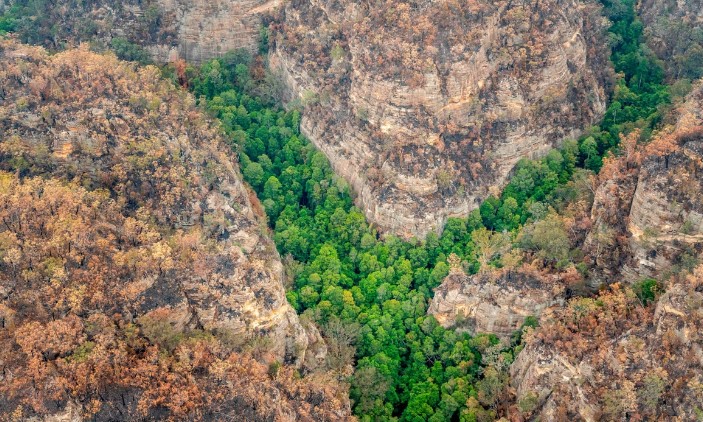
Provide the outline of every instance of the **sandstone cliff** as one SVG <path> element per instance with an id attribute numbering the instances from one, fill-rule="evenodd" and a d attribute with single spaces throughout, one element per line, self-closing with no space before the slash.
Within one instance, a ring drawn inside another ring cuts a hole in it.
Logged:
<path id="1" fill-rule="evenodd" d="M 120 419 L 146 413 L 152 417 L 183 415 L 196 416 L 241 405 L 263 419 L 253 380 L 246 380 L 247 370 L 265 374 L 267 368 L 227 354 L 233 350 L 245 351 L 263 361 L 315 362 L 305 355 L 310 343 L 320 339 L 313 326 L 306 332 L 284 296 L 282 264 L 262 221 L 263 213 L 254 195 L 247 189 L 217 126 L 194 107 L 194 98 L 161 79 L 157 68 L 141 68 L 80 49 L 49 56 L 42 48 L 0 42 L 0 215 L 0 326 L 2 381 L 5 389 L 0 400 L 0 412 L 54 413 L 75 400 L 81 400 L 82 412 Z M 348 402 L 331 397 L 337 393 L 295 383 L 291 370 L 283 370 L 289 382 L 275 381 L 260 394 L 289 397 L 280 403 L 281 415 L 291 419 L 297 410 L 314 418 L 342 418 L 349 413 Z M 72 379 L 90 373 L 90 381 Z M 158 398 L 179 393 L 181 398 Z M 244 412 L 234 419 L 249 420 Z M 202 395 L 212 388 L 212 399 Z M 243 393 L 232 396 L 232 388 Z"/>
<path id="2" fill-rule="evenodd" d="M 565 308 L 543 317 L 541 326 L 533 336 L 529 336 L 525 347 L 511 367 L 511 382 L 517 396 L 515 413 L 528 420 L 665 420 L 680 421 L 697 420 L 703 401 L 700 387 L 703 383 L 700 317 L 703 313 L 703 296 L 700 291 L 703 274 L 699 268 L 694 274 L 672 281 L 655 306 L 642 307 L 632 292 L 618 287 L 593 299 L 576 299 Z"/>
<path id="3" fill-rule="evenodd" d="M 270 65 L 280 71 L 289 88 L 289 101 L 300 101 L 308 108 L 302 121 L 302 130 L 330 159 L 336 171 L 350 182 L 357 195 L 357 202 L 372 222 L 387 230 L 407 237 L 440 230 L 448 216 L 465 215 L 504 183 L 512 167 L 520 158 L 539 156 L 566 138 L 576 136 L 581 129 L 597 121 L 604 111 L 609 68 L 603 35 L 604 22 L 595 3 L 574 1 L 490 2 L 457 2 L 449 0 L 436 2 L 390 1 L 372 4 L 342 1 L 336 2 L 296 0 L 289 2 L 271 28 L 275 48 Z"/>
<path id="4" fill-rule="evenodd" d="M 435 295 L 428 309 L 428 314 L 433 315 L 441 325 L 467 331 L 472 334 L 481 333 L 491 333 L 505 339 L 521 327 L 527 316 L 539 317 L 543 310 L 551 306 L 564 303 L 564 287 L 554 283 L 550 283 L 539 274 L 520 269 L 508 271 L 482 273 L 472 276 L 468 276 L 459 270 L 452 271 L 435 291 Z"/>
<path id="5" fill-rule="evenodd" d="M 512 384 L 516 397 L 515 415 L 530 420 L 694 420 L 700 417 L 703 399 L 700 393 L 702 356 L 699 322 L 703 303 L 702 289 L 703 267 L 694 268 L 700 258 L 703 245 L 701 164 L 703 151 L 703 86 L 699 84 L 678 109 L 676 125 L 662 129 L 647 146 L 637 145 L 637 134 L 623 140 L 621 157 L 608 159 L 599 177 L 592 214 L 593 228 L 584 245 L 586 254 L 594 257 L 594 285 L 622 281 L 628 286 L 612 285 L 597 297 L 573 299 L 566 308 L 548 309 L 511 368 Z M 656 277 L 665 292 L 659 298 L 648 292 L 631 288 L 628 283 L 641 281 L 645 277 Z"/>
<path id="6" fill-rule="evenodd" d="M 648 146 L 637 147 L 630 141 L 623 156 L 606 164 L 600 176 L 600 184 L 596 191 L 592 214 L 593 228 L 584 247 L 595 260 L 594 285 L 623 277 L 627 280 L 636 281 L 644 277 L 661 277 L 675 265 L 682 266 L 691 265 L 685 261 L 699 256 L 703 247 L 703 205 L 701 201 L 703 186 L 700 176 L 703 154 L 703 85 L 698 85 L 677 112 L 677 124 L 662 130 Z"/>
<path id="7" fill-rule="evenodd" d="M 86 2 L 68 0 L 34 10 L 30 7 L 26 31 L 20 28 L 23 40 L 56 48 L 67 42 L 75 44 L 86 42 L 110 45 L 113 38 L 123 37 L 134 43 L 145 47 L 156 61 L 164 62 L 180 58 L 193 63 L 197 63 L 220 56 L 229 51 L 244 48 L 255 51 L 258 45 L 263 16 L 268 14 L 279 5 L 280 0 L 160 0 L 149 2 L 133 0 L 114 2 L 101 0 Z M 28 1 L 8 1 L 6 8 L 14 4 L 26 5 Z M 0 2 L 0 13 L 4 8 Z"/>
<path id="8" fill-rule="evenodd" d="M 170 45 L 159 44 L 147 47 L 154 57 L 159 62 L 171 61 L 177 56 L 189 62 L 198 63 L 221 55 L 229 51 L 241 48 L 255 51 L 258 45 L 260 29 L 262 25 L 262 15 L 272 12 L 279 4 L 281 0 L 200 0 L 196 1 L 184 0 L 157 0 L 160 8 L 176 34 L 177 42 Z"/>

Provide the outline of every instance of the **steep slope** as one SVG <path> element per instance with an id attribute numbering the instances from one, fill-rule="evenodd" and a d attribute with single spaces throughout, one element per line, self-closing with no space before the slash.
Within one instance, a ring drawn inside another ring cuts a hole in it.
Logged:
<path id="1" fill-rule="evenodd" d="M 57 2 L 16 0 L 9 0 L 6 5 L 6 11 L 13 5 L 24 8 L 20 14 L 25 18 L 16 26 L 23 40 L 57 49 L 62 43 L 96 42 L 109 47 L 115 37 L 121 37 L 146 48 L 156 61 L 165 62 L 179 57 L 194 63 L 221 56 L 228 51 L 245 48 L 253 51 L 257 48 L 262 17 L 278 6 L 280 0 L 221 0 L 211 1 L 161 0 L 145 2 L 134 0 L 115 2 L 102 0 L 84 1 L 66 0 Z M 0 1 L 0 12 L 4 9 Z"/>
<path id="2" fill-rule="evenodd" d="M 700 291 L 703 274 L 700 268 L 694 274 L 670 283 L 655 307 L 643 308 L 631 290 L 614 287 L 612 292 L 601 294 L 598 298 L 575 300 L 567 307 L 542 318 L 542 324 L 511 367 L 512 384 L 516 391 L 518 406 L 528 420 L 660 420 L 684 421 L 697 420 L 703 405 L 701 351 L 701 321 L 703 297 Z"/>
<path id="3" fill-rule="evenodd" d="M 635 281 L 644 277 L 658 277 L 665 274 L 674 265 L 690 265 L 685 262 L 699 255 L 703 247 L 703 203 L 700 196 L 703 189 L 700 173 L 703 162 L 703 86 L 699 83 L 677 112 L 677 123 L 666 128 L 645 148 L 635 147 L 630 140 L 623 156 L 606 164 L 600 176 L 592 213 L 593 229 L 586 242 L 586 249 L 595 259 L 596 274 L 593 283 L 597 284 L 623 276 L 628 280 Z"/>
<path id="4" fill-rule="evenodd" d="M 230 159 L 219 128 L 194 108 L 194 98 L 162 80 L 157 68 L 138 69 L 111 56 L 101 56 L 81 49 L 50 56 L 41 48 L 0 41 L 0 259 L 0 318 L 1 414 L 40 415 L 70 409 L 102 419 L 187 417 L 227 414 L 237 420 L 302 417 L 337 420 L 348 415 L 348 403 L 314 380 L 296 381 L 291 370 L 263 365 L 231 351 L 243 351 L 265 362 L 283 361 L 302 364 L 306 353 L 323 353 L 323 345 L 307 343 L 320 338 L 313 326 L 306 333 L 284 295 L 282 265 L 272 242 L 267 238 L 259 203 L 243 184 L 238 168 Z"/>
<path id="5" fill-rule="evenodd" d="M 669 75 L 674 78 L 686 78 L 693 79 L 703 77 L 703 1 L 699 0 L 676 1 L 672 0 L 645 0 L 637 2 L 638 11 L 645 26 L 645 33 L 647 37 L 647 42 L 666 65 Z"/>
<path id="6" fill-rule="evenodd" d="M 358 196 L 357 202 L 370 220 L 382 228 L 405 237 L 420 236 L 441 229 L 447 217 L 465 215 L 504 182 L 519 158 L 538 156 L 599 119 L 605 109 L 605 86 L 609 76 L 603 20 L 595 3 L 573 1 L 491 2 L 458 2 L 447 0 L 437 2 L 387 1 L 371 5 L 345 1 L 331 2 L 296 0 L 287 4 L 271 29 L 276 49 L 271 58 L 272 67 L 280 70 L 290 89 L 290 101 L 300 100 L 307 108 L 301 127 L 305 134 L 329 157 L 336 171 L 350 182 Z"/>
<path id="7" fill-rule="evenodd" d="M 220 56 L 226 52 L 240 48 L 255 50 L 258 46 L 262 15 L 269 13 L 279 5 L 280 0 L 201 0 L 197 1 L 177 0 L 158 0 L 158 4 L 177 35 L 177 42 L 170 45 L 155 45 L 148 48 L 155 60 L 163 62 L 179 57 L 191 62 L 198 63 L 211 58 Z"/>
<path id="8" fill-rule="evenodd" d="M 656 299 L 657 288 L 651 281 L 626 287 L 615 284 L 596 298 L 575 299 L 566 308 L 549 310 L 542 317 L 541 326 L 529 339 L 511 369 L 512 383 L 517 395 L 518 408 L 529 420 L 697 420 L 703 407 L 701 391 L 701 328 L 703 268 L 694 266 L 700 261 L 703 237 L 700 169 L 702 164 L 703 120 L 703 85 L 699 84 L 678 111 L 678 120 L 675 125 L 664 129 L 644 148 L 635 146 L 636 135 L 624 143 L 624 155 L 605 164 L 601 176 L 592 215 L 594 227 L 586 243 L 586 252 L 597 257 L 595 264 L 596 283 L 610 283 L 621 280 L 631 284 L 650 276 L 658 279 L 666 292 Z"/>

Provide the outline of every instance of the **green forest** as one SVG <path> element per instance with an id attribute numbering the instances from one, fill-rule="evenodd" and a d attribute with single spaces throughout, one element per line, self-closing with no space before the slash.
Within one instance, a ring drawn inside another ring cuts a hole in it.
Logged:
<path id="1" fill-rule="evenodd" d="M 483 226 L 477 213 L 469 221 L 453 220 L 440 238 L 432 234 L 423 242 L 408 243 L 391 236 L 381 241 L 352 202 L 348 186 L 334 174 L 326 158 L 299 134 L 300 112 L 287 112 L 263 103 L 249 92 L 256 90 L 248 76 L 251 56 L 234 54 L 226 58 L 209 62 L 200 68 L 189 83 L 208 111 L 220 119 L 239 156 L 245 180 L 254 188 L 266 211 L 274 239 L 294 281 L 288 294 L 289 301 L 303 315 L 320 325 L 334 352 L 333 369 L 342 373 L 345 366 L 356 363 L 356 369 L 351 378 L 351 393 L 357 414 L 369 419 L 400 417 L 404 420 L 445 420 L 459 414 L 468 421 L 495 405 L 505 377 L 505 370 L 512 360 L 512 350 L 494 350 L 499 340 L 490 336 L 471 337 L 442 328 L 426 311 L 433 290 L 448 273 L 447 256 L 453 252 L 463 257 L 471 257 L 470 232 Z M 463 408 L 469 398 L 474 398 L 475 408 Z"/>
<path id="2" fill-rule="evenodd" d="M 579 196 L 579 183 L 588 175 L 599 171 L 607 154 L 617 154 L 620 137 L 638 129 L 644 143 L 669 110 L 673 97 L 685 94 L 685 84 L 667 85 L 664 67 L 643 42 L 643 26 L 635 14 L 634 0 L 603 0 L 610 23 L 611 60 L 617 75 L 610 104 L 600 125 L 589 129 L 581 139 L 568 140 L 541 160 L 521 160 L 500 197 L 489 197 L 466 219 L 449 219 L 441 235 L 432 233 L 425 238 L 406 242 L 392 235 L 381 237 L 355 205 L 348 185 L 333 173 L 327 158 L 300 134 L 301 109 L 284 110 L 275 100 L 276 84 L 273 76 L 258 71 L 264 61 L 241 50 L 194 68 L 165 67 L 163 74 L 191 90 L 201 106 L 220 121 L 233 150 L 237 154 L 244 178 L 256 193 L 265 210 L 269 227 L 290 279 L 287 298 L 301 316 L 317 323 L 328 343 L 330 370 L 349 384 L 354 413 L 362 420 L 441 421 L 479 421 L 495 419 L 508 376 L 507 369 L 520 349 L 521 332 L 516 332 L 510 345 L 501 345 L 495 335 L 470 335 L 443 328 L 426 310 L 435 289 L 455 265 L 473 275 L 484 265 L 499 268 L 509 264 L 499 250 L 487 254 L 485 244 L 500 240 L 540 252 L 547 264 L 560 269 L 572 266 L 582 273 L 589 271 L 576 252 L 555 245 L 564 245 L 560 230 L 546 230 L 547 240 L 535 233 L 527 238 L 518 236 L 525 226 L 558 214 Z M 19 6 L 0 17 L 0 32 L 31 29 Z M 139 47 L 119 38 L 111 46 L 122 59 L 147 62 L 149 57 Z M 525 323 L 534 327 L 534 318 Z"/>
<path id="3" fill-rule="evenodd" d="M 195 69 L 166 69 L 165 73 L 190 88 L 205 109 L 220 120 L 239 159 L 244 177 L 262 201 L 275 242 L 286 265 L 290 281 L 288 299 L 297 311 L 320 326 L 331 348 L 330 369 L 349 382 L 355 412 L 361 420 L 448 421 L 493 420 L 507 376 L 507 369 L 520 347 L 520 332 L 516 333 L 509 347 L 501 346 L 495 336 L 461 334 L 441 327 L 433 317 L 425 314 L 433 292 L 450 270 L 448 260 L 471 274 L 478 272 L 482 264 L 497 267 L 504 265 L 499 252 L 485 260 L 477 238 L 502 237 L 512 241 L 525 224 L 544 219 L 551 212 L 560 211 L 578 196 L 578 180 L 600 169 L 604 155 L 617 153 L 619 138 L 638 128 L 644 141 L 661 120 L 670 101 L 669 87 L 665 84 L 663 67 L 643 43 L 642 26 L 635 14 L 633 0 L 605 2 L 611 23 L 612 62 L 618 75 L 612 100 L 600 126 L 592 128 L 581 139 L 568 141 L 541 160 L 521 160 L 500 198 L 490 197 L 466 219 L 450 219 L 441 236 L 431 233 L 426 239 L 407 242 L 392 236 L 380 237 L 354 205 L 348 185 L 334 174 L 325 156 L 299 133 L 300 110 L 284 111 L 273 102 L 271 78 L 253 78 L 251 70 L 256 60 L 246 52 L 235 52 Z M 588 271 L 568 249 L 550 247 L 561 240 L 532 238 L 530 247 L 541 250 L 553 265 L 560 268 L 575 265 L 581 271 Z M 347 378 L 343 368 L 355 364 L 355 372 Z"/>

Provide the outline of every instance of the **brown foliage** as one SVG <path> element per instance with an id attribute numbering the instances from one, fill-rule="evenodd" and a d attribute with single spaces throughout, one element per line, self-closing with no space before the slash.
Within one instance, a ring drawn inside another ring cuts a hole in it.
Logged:
<path id="1" fill-rule="evenodd" d="M 701 341 L 701 316 L 703 312 L 703 296 L 699 291 L 703 281 L 703 267 L 699 267 L 693 274 L 683 275 L 671 280 L 656 305 L 644 307 L 631 288 L 613 284 L 597 297 L 573 299 L 568 306 L 542 318 L 540 329 L 528 338 L 524 353 L 530 355 L 549 356 L 554 363 L 548 370 L 563 371 L 579 378 L 576 382 L 559 381 L 547 387 L 553 390 L 549 397 L 550 405 L 563 410 L 573 418 L 583 418 L 583 411 L 596 410 L 604 420 L 675 420 L 693 420 L 703 400 L 700 387 L 703 373 L 697 344 Z M 579 370 L 570 369 L 559 362 L 566 362 Z M 552 379 L 567 379 L 557 372 Z M 538 384 L 529 388 L 541 388 Z"/>
<path id="2" fill-rule="evenodd" d="M 264 263 L 271 258 L 259 229 L 237 169 L 228 156 L 218 128 L 194 107 L 194 99 L 161 79 L 156 68 L 141 68 L 80 49 L 50 56 L 41 49 L 0 40 L 0 88 L 6 94 L 0 102 L 0 264 L 0 420 L 12 414 L 21 419 L 51 415 L 75 408 L 79 417 L 106 420 L 169 419 L 266 420 L 294 413 L 303 419 L 337 420 L 349 413 L 334 383 L 297 378 L 293 370 L 284 366 L 274 381 L 268 374 L 268 366 L 223 345 L 212 328 L 240 309 L 209 305 L 241 288 L 265 303 L 278 303 L 279 282 Z M 229 230 L 258 246 L 247 253 L 228 237 Z M 200 315 L 217 314 L 208 327 Z M 244 343 L 249 332 L 236 332 Z"/>

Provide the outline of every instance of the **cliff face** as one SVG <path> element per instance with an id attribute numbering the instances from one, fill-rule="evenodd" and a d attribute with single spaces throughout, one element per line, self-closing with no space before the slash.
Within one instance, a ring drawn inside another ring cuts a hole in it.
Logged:
<path id="1" fill-rule="evenodd" d="M 0 396 L 0 413 L 8 414 L 22 407 L 37 414 L 54 413 L 78 398 L 94 400 L 90 406 L 82 404 L 81 412 L 121 419 L 147 414 L 154 417 L 201 415 L 233 399 L 258 417 L 256 390 L 242 374 L 248 371 L 266 373 L 266 366 L 242 363 L 246 358 L 228 354 L 233 350 L 246 351 L 263 361 L 312 362 L 305 354 L 319 334 L 304 329 L 284 296 L 282 263 L 267 234 L 260 205 L 244 185 L 217 126 L 195 109 L 193 97 L 161 80 L 158 68 L 137 68 L 114 58 L 76 49 L 50 57 L 43 49 L 0 42 L 0 215 L 0 325 L 2 384 L 7 387 Z M 289 370 L 287 381 L 273 381 L 260 393 L 299 398 L 300 404 L 280 403 L 282 415 L 290 416 L 290 409 L 318 410 L 320 418 L 348 416 L 348 404 L 331 397 L 334 393 L 296 384 Z M 310 404 L 306 395 L 319 395 L 320 399 Z M 242 395 L 232 394 L 229 388 L 241 387 Z M 90 373 L 90 381 L 72 379 Z M 33 382 L 43 386 L 33 391 Z M 211 389 L 212 399 L 203 395 Z"/>
<path id="2" fill-rule="evenodd" d="M 612 283 L 616 281 L 635 282 L 652 276 L 661 282 L 665 292 L 647 307 L 644 301 L 653 299 L 642 294 L 639 298 L 632 289 L 615 284 L 595 298 L 574 299 L 564 309 L 548 309 L 542 316 L 539 327 L 528 339 L 525 347 L 511 367 L 512 385 L 517 396 L 515 412 L 530 420 L 693 420 L 699 417 L 703 397 L 700 393 L 702 355 L 699 321 L 703 310 L 703 267 L 694 268 L 703 250 L 701 191 L 703 187 L 700 176 L 703 150 L 703 87 L 699 84 L 678 111 L 678 123 L 664 129 L 646 146 L 636 146 L 636 135 L 623 143 L 623 156 L 606 162 L 601 173 L 592 213 L 593 229 L 585 243 L 586 254 L 596 256 L 595 266 L 596 282 Z"/>
<path id="3" fill-rule="evenodd" d="M 625 156 L 606 164 L 600 176 L 600 184 L 596 192 L 592 215 L 594 227 L 586 242 L 586 248 L 595 259 L 596 271 L 595 284 L 611 280 L 617 280 L 622 274 L 627 280 L 636 281 L 645 277 L 660 277 L 675 265 L 687 265 L 685 260 L 699 256 L 703 247 L 703 203 L 701 197 L 703 186 L 700 176 L 703 162 L 703 87 L 699 83 L 678 111 L 677 123 L 661 131 L 650 144 L 643 148 L 632 145 L 626 148 L 631 150 Z"/>
<path id="4" fill-rule="evenodd" d="M 460 271 L 455 271 L 449 274 L 437 289 L 427 312 L 433 315 L 441 325 L 447 328 L 452 327 L 458 330 L 466 330 L 472 334 L 481 333 L 491 333 L 505 339 L 522 326 L 527 316 L 539 317 L 543 310 L 551 306 L 564 303 L 564 288 L 556 284 L 550 284 L 538 274 L 531 274 L 526 271 L 516 270 L 497 273 L 485 273 L 469 276 Z"/>
<path id="5" fill-rule="evenodd" d="M 447 0 L 438 2 L 387 1 L 370 5 L 339 1 L 335 2 L 296 0 L 287 4 L 272 29 L 276 47 L 271 59 L 271 66 L 280 70 L 290 89 L 289 100 L 301 100 L 307 107 L 301 129 L 329 157 L 336 171 L 351 183 L 368 218 L 382 228 L 406 237 L 440 229 L 448 216 L 465 215 L 505 182 L 507 175 L 519 158 L 538 156 L 597 120 L 604 110 L 604 85 L 609 73 L 600 11 L 594 4 L 575 1 L 492 2 L 464 3 Z"/>
<path id="6" fill-rule="evenodd" d="M 112 2 L 102 0 L 83 2 L 69 0 L 59 2 L 54 6 L 36 11 L 31 24 L 33 35 L 26 34 L 26 40 L 56 48 L 65 41 L 76 44 L 80 42 L 97 42 L 109 46 L 113 37 L 124 37 L 134 43 L 145 47 L 156 61 L 165 62 L 179 58 L 195 64 L 219 56 L 229 51 L 242 48 L 253 51 L 257 49 L 262 17 L 270 12 L 279 5 L 280 0 L 158 0 L 154 2 L 145 2 L 133 0 Z M 24 5 L 27 1 L 9 1 L 8 6 L 16 3 Z M 0 2 L 0 13 L 3 8 Z"/>
<path id="7" fill-rule="evenodd" d="M 566 308 L 543 317 L 541 327 L 528 339 L 525 347 L 511 367 L 511 380 L 522 416 L 530 420 L 624 420 L 629 419 L 686 421 L 696 419 L 703 400 L 700 392 L 702 361 L 700 317 L 703 313 L 703 296 L 700 291 L 703 274 L 699 268 L 695 273 L 671 282 L 655 306 L 643 309 L 632 292 L 617 287 L 595 299 L 577 299 Z"/>
<path id="8" fill-rule="evenodd" d="M 177 42 L 170 45 L 159 45 L 149 46 L 150 51 L 157 61 L 165 62 L 180 57 L 189 62 L 198 63 L 221 55 L 232 50 L 243 48 L 253 51 L 257 49 L 262 15 L 270 12 L 279 5 L 280 0 L 200 0 L 196 1 L 182 0 L 158 0 L 159 5 L 164 14 L 164 18 L 168 21 L 176 34 Z"/>

